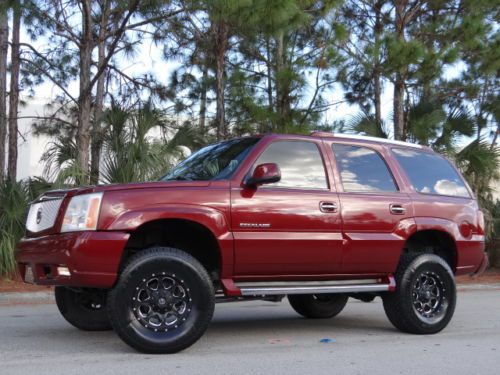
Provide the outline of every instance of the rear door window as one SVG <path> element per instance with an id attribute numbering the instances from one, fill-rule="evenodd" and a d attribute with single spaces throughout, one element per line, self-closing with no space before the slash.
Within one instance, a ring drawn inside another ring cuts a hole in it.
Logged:
<path id="1" fill-rule="evenodd" d="M 438 154 L 414 150 L 394 148 L 392 150 L 397 160 L 406 173 L 412 184 L 417 191 L 424 194 L 434 194 L 461 197 L 470 197 L 469 192 L 463 180 L 447 159 Z"/>
<path id="2" fill-rule="evenodd" d="M 344 191 L 349 192 L 396 192 L 398 189 L 393 177 L 382 157 L 375 151 L 366 147 L 342 144 L 332 144 L 333 149 L 340 174 Z"/>

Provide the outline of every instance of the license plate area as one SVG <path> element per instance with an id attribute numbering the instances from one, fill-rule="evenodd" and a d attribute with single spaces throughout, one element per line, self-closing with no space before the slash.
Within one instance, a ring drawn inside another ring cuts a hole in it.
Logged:
<path id="1" fill-rule="evenodd" d="M 35 280 L 33 271 L 31 266 L 27 265 L 25 271 L 24 281 L 27 283 L 34 284 Z"/>

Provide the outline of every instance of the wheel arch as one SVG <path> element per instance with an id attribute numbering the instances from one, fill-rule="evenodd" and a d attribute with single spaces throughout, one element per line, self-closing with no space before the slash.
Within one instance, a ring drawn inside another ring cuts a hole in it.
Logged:
<path id="1" fill-rule="evenodd" d="M 161 246 L 177 248 L 188 253 L 198 260 L 207 270 L 212 279 L 219 280 L 222 274 L 227 272 L 227 263 L 232 264 L 232 249 L 227 246 L 227 235 L 218 224 L 204 217 L 204 220 L 196 220 L 196 218 L 187 218 L 182 215 L 163 215 L 144 220 L 130 231 L 130 236 L 123 250 L 118 272 L 121 272 L 131 257 L 141 251 L 154 246 Z"/>
<path id="2" fill-rule="evenodd" d="M 436 254 L 445 260 L 453 271 L 456 272 L 458 259 L 457 254 L 457 247 L 453 236 L 448 231 L 441 229 L 436 229 L 424 228 L 416 231 L 409 236 L 406 241 L 401 256 L 405 253 L 423 253 Z"/>

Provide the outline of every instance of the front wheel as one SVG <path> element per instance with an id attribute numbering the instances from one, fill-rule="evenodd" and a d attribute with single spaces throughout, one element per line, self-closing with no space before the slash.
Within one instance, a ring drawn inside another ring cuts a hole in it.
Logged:
<path id="1" fill-rule="evenodd" d="M 456 288 L 453 274 L 448 264 L 440 257 L 433 254 L 404 254 L 396 273 L 396 292 L 383 294 L 383 304 L 387 317 L 394 326 L 404 332 L 419 334 L 431 334 L 439 332 L 447 326 L 454 313 L 456 302 Z"/>
<path id="2" fill-rule="evenodd" d="M 89 331 L 98 331 L 109 330 L 111 327 L 106 310 L 106 299 L 107 291 L 99 289 L 73 289 L 61 286 L 55 287 L 55 296 L 57 307 L 64 318 L 71 324 L 80 330 Z"/>
<path id="3" fill-rule="evenodd" d="M 309 295 L 288 295 L 289 302 L 294 310 L 301 315 L 307 318 L 316 319 L 322 319 L 331 318 L 337 315 L 342 311 L 346 304 L 348 299 L 348 296 L 344 294 L 311 294 Z"/>
<path id="4" fill-rule="evenodd" d="M 175 353 L 188 347 L 197 341 L 206 330 L 213 316 L 215 302 L 213 284 L 206 270 L 195 258 L 176 248 L 154 247 L 143 251 L 134 256 L 125 268 L 116 286 L 108 295 L 108 312 L 114 330 L 128 345 L 142 352 L 153 353 Z"/>

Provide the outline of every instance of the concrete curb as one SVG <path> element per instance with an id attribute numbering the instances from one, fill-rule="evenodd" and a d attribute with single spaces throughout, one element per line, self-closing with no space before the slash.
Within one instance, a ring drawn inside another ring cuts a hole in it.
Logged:
<path id="1" fill-rule="evenodd" d="M 0 304 L 8 303 L 21 302 L 33 303 L 38 302 L 54 302 L 54 295 L 53 291 L 41 291 L 39 292 L 12 292 L 0 293 Z"/>
<path id="2" fill-rule="evenodd" d="M 457 285 L 457 289 L 458 291 L 477 290 L 499 290 L 500 288 L 500 283 L 485 283 L 483 284 L 479 283 L 477 284 L 459 284 Z"/>
<path id="3" fill-rule="evenodd" d="M 41 291 L 39 292 L 12 292 L 0 293 L 0 304 L 27 303 L 54 303 L 54 291 Z M 480 290 L 484 291 L 491 290 L 500 290 L 500 283 L 491 283 L 483 284 L 477 283 L 479 284 L 457 284 L 457 291 L 469 291 Z"/>

